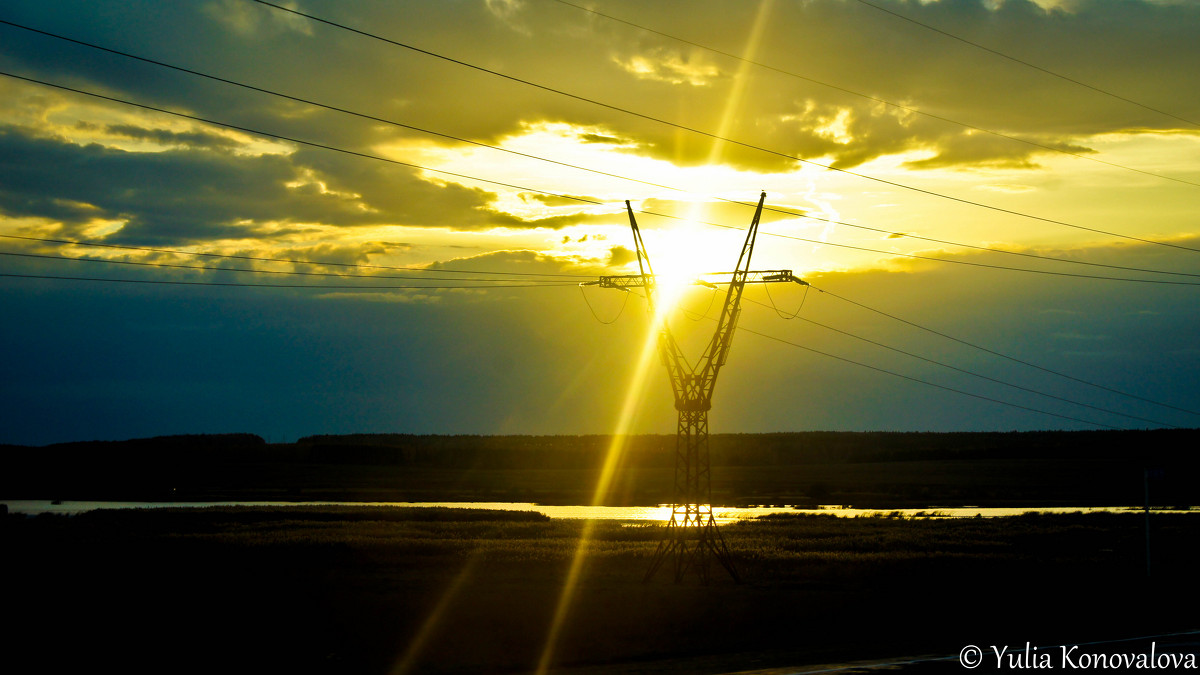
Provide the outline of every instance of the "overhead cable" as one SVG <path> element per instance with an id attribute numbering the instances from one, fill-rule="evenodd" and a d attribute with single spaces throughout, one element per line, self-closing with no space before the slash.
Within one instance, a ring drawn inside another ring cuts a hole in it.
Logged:
<path id="1" fill-rule="evenodd" d="M 1169 409 L 1200 416 L 1200 412 L 1180 407 L 1120 390 L 1077 377 L 1018 358 L 953 336 L 858 302 L 819 287 L 812 287 L 819 292 L 860 308 L 963 345 L 967 346 L 1009 361 L 1088 386 Z"/>
<path id="2" fill-rule="evenodd" d="M 509 188 L 553 196 L 577 202 L 601 206 L 607 205 L 597 200 L 468 175 L 425 166 L 274 133 L 257 130 L 242 126 L 136 102 L 4 71 L 0 71 L 1 75 L 24 81 L 143 109 L 265 137 L 416 169 Z M 984 268 L 1078 278 L 1142 283 L 1193 286 L 1200 286 L 1200 282 L 1194 282 L 1088 275 L 1013 267 L 883 250 L 768 232 L 762 232 L 766 235 L 821 245 L 875 253 L 895 257 L 903 257 Z M 694 222 L 726 229 L 745 230 L 741 228 L 638 209 L 638 213 L 686 222 Z M 1155 272 L 1166 274 L 1183 274 L 1175 272 Z"/>
<path id="3" fill-rule="evenodd" d="M 266 284 L 235 282 L 193 281 L 96 277 L 81 277 L 58 275 L 48 275 L 13 273 L 0 273 L 0 277 L 57 280 L 136 284 L 150 284 L 196 286 L 243 287 L 336 290 L 353 290 L 358 291 L 375 290 L 422 289 L 430 290 L 530 288 L 560 288 L 578 285 L 570 282 L 563 282 L 559 284 L 533 284 L 514 282 L 507 285 L 494 284 L 476 285 L 334 285 L 312 284 Z"/>
<path id="4" fill-rule="evenodd" d="M 1179 426 L 1157 420 L 1133 415 L 1110 409 L 1085 403 L 996 378 L 917 354 L 803 317 L 796 317 L 805 322 L 823 329 L 900 354 L 966 375 L 1025 392 L 1097 411 L 1153 424 L 1162 427 L 1179 428 Z M 764 303 L 748 298 L 744 298 L 745 301 L 779 311 L 771 304 Z"/>
<path id="5" fill-rule="evenodd" d="M 823 169 L 837 172 L 886 185 L 997 212 L 1089 232 L 1176 249 L 1200 253 L 1200 248 L 1196 248 L 1099 229 L 975 201 L 876 177 L 805 159 L 799 156 L 738 140 L 611 104 L 517 77 L 440 54 L 294 9 L 275 4 L 266 0 L 250 0 L 256 3 L 356 34 L 515 82 L 622 113 L 710 138 Z"/>
<path id="6" fill-rule="evenodd" d="M 424 166 L 394 159 L 269 132 L 261 131 L 238 125 L 140 103 L 64 85 L 49 82 L 0 70 L 0 75 L 76 93 L 147 110 L 279 140 L 341 153 L 454 177 L 485 183 L 598 205 L 605 205 L 602 202 L 549 191 L 525 187 L 505 182 L 481 178 L 459 173 Z"/>
<path id="7" fill-rule="evenodd" d="M 1074 417 L 998 399 L 939 384 L 922 379 L 826 352 L 781 338 L 740 326 L 739 330 L 767 339 L 840 361 L 913 382 L 958 394 L 1014 408 L 1098 427 L 1113 429 L 1120 428 L 1111 425 L 1082 418 Z"/>
<path id="8" fill-rule="evenodd" d="M 1166 116 L 1191 125 L 1200 127 L 1200 123 L 1145 104 L 1118 94 L 1067 76 L 959 36 L 909 17 L 866 0 L 856 0 L 862 4 L 895 17 L 1008 60 L 1071 83 L 1122 101 L 1155 113 Z"/>
<path id="9" fill-rule="evenodd" d="M 266 270 L 250 268 L 218 267 L 172 263 L 95 258 L 83 258 L 10 251 L 0 251 L 0 255 L 71 262 L 107 264 L 207 271 L 245 273 L 272 275 L 306 276 L 325 277 L 406 280 L 423 281 L 462 281 L 504 283 L 511 283 L 512 280 L 504 279 L 473 277 L 431 277 L 320 272 L 287 270 Z M 516 281 L 531 284 L 548 284 L 567 285 L 571 282 L 558 279 L 543 279 L 537 280 L 521 279 Z"/>
<path id="10" fill-rule="evenodd" d="M 597 322 L 606 325 L 610 325 L 616 322 L 623 313 L 628 302 L 630 293 L 626 292 L 621 305 L 616 314 L 612 319 L 608 320 L 601 319 L 588 298 L 583 284 L 578 284 L 582 297 L 590 312 Z"/>
<path id="11" fill-rule="evenodd" d="M 935 388 L 1010 407 L 1094 426 L 1112 429 L 1118 429 L 1118 427 L 1090 420 L 1052 412 L 1046 410 L 1018 404 L 974 393 L 921 379 L 826 352 L 794 342 L 739 326 L 739 330 L 787 345 L 840 361 Z"/>
<path id="12" fill-rule="evenodd" d="M 312 106 L 472 145 L 604 176 L 688 194 L 696 194 L 689 190 L 577 165 L 441 132 L 284 93 L 125 52 L 0 19 L 0 23 L 64 41 L 238 87 Z M 922 241 L 1022 257 L 1079 265 L 1168 275 L 1200 277 L 1200 274 L 1157 270 L 1091 262 L 969 244 L 898 232 L 830 219 L 767 205 L 764 210 L 776 213 L 885 234 L 891 237 L 905 237 Z M 714 200 L 755 208 L 755 204 L 713 195 Z"/>
<path id="13" fill-rule="evenodd" d="M 0 233 L 2 238 L 87 247 L 98 247 L 111 249 L 174 254 L 178 255 L 279 263 L 384 270 L 465 274 L 481 274 L 515 276 L 559 277 L 563 278 L 592 277 L 585 274 L 517 272 L 509 271 L 463 270 L 458 269 L 409 266 L 393 266 L 331 261 L 295 259 L 195 251 L 116 244 L 83 240 L 60 239 Z"/>
<path id="14" fill-rule="evenodd" d="M 1086 160 L 1145 175 L 1189 185 L 1200 187 L 1199 183 L 1109 161 L 997 131 L 977 126 L 933 113 L 803 75 L 700 43 L 670 34 L 566 0 L 552 0 L 558 3 L 567 6 L 668 39 L 780 74 L 862 98 L 910 113 L 962 127 L 966 129 L 1021 143 L 1043 150 Z"/>

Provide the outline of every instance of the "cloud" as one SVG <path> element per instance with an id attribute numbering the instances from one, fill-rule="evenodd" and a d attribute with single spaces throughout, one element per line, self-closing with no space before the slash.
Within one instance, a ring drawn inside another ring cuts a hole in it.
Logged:
<path id="1" fill-rule="evenodd" d="M 203 5 L 202 10 L 205 14 L 240 35 L 250 38 L 260 37 L 264 32 L 275 33 L 282 31 L 294 31 L 306 35 L 311 34 L 311 24 L 301 17 L 271 10 L 263 6 L 232 0 L 217 0 Z M 296 3 L 283 1 L 279 5 L 293 9 L 298 9 Z"/>
<path id="2" fill-rule="evenodd" d="M 632 262 L 636 261 L 637 257 L 634 251 L 624 246 L 616 245 L 609 248 L 609 255 L 607 263 L 609 267 L 617 268 Z"/>
<path id="3" fill-rule="evenodd" d="M 10 127 L 0 129 L 0 161 L 6 174 L 15 176 L 0 189 L 0 211 L 9 216 L 50 218 L 75 228 L 97 218 L 126 221 L 124 227 L 109 239 L 115 243 L 176 244 L 215 239 L 247 237 L 257 234 L 265 221 L 290 221 L 289 214 L 302 213 L 332 220 L 353 212 L 341 198 L 288 190 L 286 184 L 297 177 L 287 159 L 277 156 L 237 157 L 229 153 L 206 150 L 178 149 L 159 152 L 132 152 L 95 145 L 79 146 L 57 139 L 37 138 Z"/>
<path id="4" fill-rule="evenodd" d="M 977 126 L 1055 146 L 1087 147 L 1078 141 L 1102 133 L 1150 128 L 1180 128 L 1180 122 L 1011 63 L 854 2 L 775 3 L 756 59 L 772 67 Z M 888 8 L 1123 95 L 1186 112 L 1195 109 L 1200 101 L 1180 63 L 1197 57 L 1199 49 L 1190 37 L 1200 30 L 1200 10 L 1195 5 L 1089 1 L 1049 10 L 1022 0 L 991 4 L 979 2 L 887 3 Z M 1046 151 L 1003 139 L 983 153 L 971 130 L 753 66 L 746 75 L 746 94 L 728 136 L 805 157 L 829 156 L 840 167 L 850 167 L 880 155 L 914 149 L 931 149 L 941 160 L 923 167 L 984 164 L 1031 165 L 1029 157 Z M 731 11 L 724 2 L 694 3 L 685 14 L 665 6 L 638 8 L 637 22 L 734 53 L 741 52 L 734 36 L 748 35 L 752 12 L 744 6 Z M 728 89 L 684 90 L 660 76 L 661 87 L 638 87 L 637 101 L 653 115 L 714 131 L 728 106 Z M 713 141 L 672 130 L 643 128 L 636 135 L 659 156 L 682 162 L 703 161 Z M 660 74 L 671 62 L 660 51 L 680 45 L 650 38 L 632 28 L 597 27 L 608 39 L 623 37 L 622 48 L 654 67 L 641 69 Z M 783 158 L 733 148 L 725 160 L 762 169 L 787 165 Z M 827 125 L 841 114 L 846 118 L 846 142 L 832 142 Z M 618 128 L 630 128 L 641 123 L 614 119 Z M 738 63 L 723 58 L 724 68 L 735 69 Z"/>
<path id="5" fill-rule="evenodd" d="M 102 127 L 83 121 L 76 123 L 76 128 L 86 131 L 102 133 L 109 136 L 145 141 L 158 146 L 169 146 L 231 150 L 238 147 L 239 143 L 232 138 L 215 133 L 202 131 L 189 131 L 183 132 L 164 129 L 150 129 L 130 124 L 110 124 Z"/>
<path id="6" fill-rule="evenodd" d="M 0 188 L 0 212 L 11 217 L 38 217 L 60 222 L 73 231 L 96 219 L 124 221 L 124 226 L 107 240 L 113 243 L 171 245 L 218 239 L 247 238 L 274 231 L 280 223 L 341 226 L 396 225 L 467 230 L 498 227 L 560 227 L 586 219 L 569 213 L 528 220 L 489 207 L 494 195 L 483 190 L 430 183 L 410 169 L 304 147 L 288 155 L 239 153 L 242 146 L 223 136 L 121 124 L 103 127 L 108 134 L 167 145 L 166 150 L 134 151 L 96 144 L 79 145 L 61 137 L 42 137 L 26 128 L 0 126 L 0 168 L 13 177 Z"/>
<path id="7" fill-rule="evenodd" d="M 320 263 L 329 263 L 329 267 L 336 270 L 348 265 L 368 265 L 373 255 L 383 255 L 409 251 L 414 248 L 411 244 L 380 242 L 365 242 L 361 243 L 339 245 L 335 244 L 323 244 L 279 249 L 274 255 L 279 258 Z M 252 255 L 253 251 L 246 251 L 243 255 Z M 311 265 L 303 269 L 314 269 Z"/>
<path id="8" fill-rule="evenodd" d="M 562 196 L 549 194 L 528 192 L 520 193 L 520 198 L 525 201 L 534 201 L 546 206 L 559 207 L 577 207 L 593 202 L 602 201 L 598 198 L 578 195 L 568 195 Z"/>
<path id="9" fill-rule="evenodd" d="M 917 151 L 929 154 L 912 168 L 975 166 L 1033 167 L 1043 149 L 978 133 L 815 83 L 822 82 L 1045 145 L 1087 153 L 1089 139 L 1100 134 L 1183 128 L 1180 122 L 996 57 L 858 3 L 815 0 L 773 3 L 754 57 L 777 71 L 749 65 L 561 5 L 547 8 L 535 3 L 415 3 L 410 7 L 347 5 L 312 8 L 319 15 L 451 57 L 643 115 L 638 116 L 576 100 L 341 31 L 269 8 L 228 1 L 157 10 L 173 31 L 123 34 L 117 28 L 147 7 L 135 2 L 85 25 L 27 3 L 15 10 L 16 19 L 170 61 L 179 61 L 176 44 L 208 45 L 203 63 L 182 63 L 244 81 L 491 143 L 539 122 L 590 125 L 611 131 L 583 139 L 591 143 L 610 135 L 651 156 L 686 165 L 709 162 L 716 140 L 653 121 L 665 120 L 793 155 L 852 167 L 888 154 Z M 1200 8 L 1193 3 L 1086 0 L 1044 8 L 1027 0 L 932 2 L 891 1 L 888 9 L 1111 91 L 1185 116 L 1200 107 L 1200 96 L 1183 64 L 1199 59 Z M 157 103 L 182 104 L 203 114 L 316 138 L 355 149 L 410 135 L 288 103 L 9 30 L 6 59 L 45 74 L 62 74 Z M 632 21 L 731 53 L 742 53 L 756 14 L 751 8 L 721 0 L 700 0 L 683 12 L 666 4 L 611 11 Z M 775 171 L 791 168 L 795 161 L 734 144 L 721 150 L 721 161 L 746 169 Z M 465 94 L 480 104 L 462 105 Z"/>
<path id="10" fill-rule="evenodd" d="M 973 133 L 954 135 L 936 146 L 938 154 L 922 159 L 905 162 L 904 167 L 915 169 L 929 169 L 955 167 L 990 167 L 1028 169 L 1040 167 L 1033 158 L 1039 153 L 1045 154 L 1049 147 L 1059 152 L 1077 155 L 1088 155 L 1096 153 L 1092 148 L 1060 141 L 1052 138 L 1040 139 L 1026 138 L 1029 144 L 1016 144 L 1010 139 L 988 134 Z"/>
<path id="11" fill-rule="evenodd" d="M 500 272 L 505 274 L 546 275 L 578 275 L 582 278 L 603 272 L 605 268 L 602 261 L 577 255 L 552 255 L 530 250 L 498 250 L 476 255 L 436 262 L 429 265 L 429 269 L 450 269 L 474 271 Z M 564 277 L 565 282 L 572 281 Z"/>
<path id="12" fill-rule="evenodd" d="M 707 59 L 705 54 L 698 50 L 691 56 L 674 49 L 659 47 L 646 52 L 622 58 L 618 56 L 613 57 L 614 62 L 623 69 L 638 79 L 658 81 L 674 85 L 685 84 L 693 86 L 706 86 L 722 75 L 721 70 Z"/>
<path id="13" fill-rule="evenodd" d="M 613 136 L 595 133 L 585 133 L 579 135 L 578 138 L 585 143 L 591 143 L 615 145 L 624 145 L 628 141 Z"/>

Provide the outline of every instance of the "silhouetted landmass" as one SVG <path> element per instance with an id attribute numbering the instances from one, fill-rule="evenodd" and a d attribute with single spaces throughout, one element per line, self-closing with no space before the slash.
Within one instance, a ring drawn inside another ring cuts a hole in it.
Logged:
<path id="1" fill-rule="evenodd" d="M 385 674 L 534 672 L 585 524 L 535 514 L 395 507 L 226 508 L 97 511 L 70 517 L 10 515 L 0 520 L 0 577 L 5 581 L 6 659 L 30 672 Z M 599 522 L 550 663 L 557 666 L 593 667 L 588 673 L 716 673 L 925 654 L 951 657 L 938 672 L 963 672 L 954 658 L 964 646 L 1089 644 L 1196 628 L 1194 599 L 1199 591 L 1200 517 L 1176 514 L 1151 515 L 1154 575 L 1146 578 L 1144 518 L 1139 514 L 1028 515 L 1001 519 L 912 520 L 891 517 L 778 516 L 721 528 L 745 583 L 641 582 L 662 528 Z M 1087 650 L 1149 651 L 1149 640 L 1156 639 L 1158 652 L 1171 651 L 1169 637 L 1091 646 Z"/>
<path id="2" fill-rule="evenodd" d="M 598 472 L 614 440 L 607 436 L 501 436 L 366 434 L 305 437 L 293 444 L 270 444 L 251 434 L 162 437 L 127 441 L 68 443 L 40 447 L 0 446 L 0 498 L 176 500 L 239 499 L 381 501 L 531 501 L 543 503 L 591 503 Z M 1199 504 L 1200 429 L 1174 430 L 981 433 L 823 432 L 760 434 L 718 434 L 711 437 L 713 501 L 723 504 L 845 504 L 882 507 L 980 505 L 1132 505 L 1144 501 L 1144 470 L 1152 469 L 1151 498 L 1157 506 Z M 609 504 L 657 504 L 671 501 L 674 435 L 642 435 L 624 439 L 615 486 L 605 500 Z"/>

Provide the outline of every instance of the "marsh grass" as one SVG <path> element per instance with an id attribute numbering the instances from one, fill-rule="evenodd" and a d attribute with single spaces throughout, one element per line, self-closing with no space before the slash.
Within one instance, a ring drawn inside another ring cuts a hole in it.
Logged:
<path id="1" fill-rule="evenodd" d="M 61 653 L 61 644 L 117 658 L 126 672 L 192 672 L 386 673 L 438 606 L 440 618 L 420 652 L 416 672 L 523 672 L 534 662 L 586 523 L 546 518 L 536 513 L 462 509 L 306 506 L 99 511 L 73 516 L 6 517 L 3 522 L 8 613 L 24 620 L 12 637 L 13 655 Z M 1070 639 L 1054 630 L 1076 630 L 1089 639 L 1106 632 L 1177 628 L 1195 619 L 1189 608 L 1173 601 L 1200 591 L 1193 569 L 1200 547 L 1200 518 L 1193 515 L 1152 514 L 1156 578 L 1145 580 L 1142 515 L 1097 513 L 982 519 L 847 518 L 785 513 L 721 528 L 746 583 L 735 585 L 719 572 L 711 586 L 640 581 L 663 532 L 661 526 L 600 520 L 592 526 L 584 571 L 555 662 L 566 664 L 621 664 L 644 659 L 755 653 L 755 664 L 949 650 L 1015 629 L 1021 641 Z M 84 624 L 59 619 L 79 615 L 104 618 Z M 121 651 L 135 637 L 138 652 Z M 78 670 L 95 666 L 80 656 Z"/>

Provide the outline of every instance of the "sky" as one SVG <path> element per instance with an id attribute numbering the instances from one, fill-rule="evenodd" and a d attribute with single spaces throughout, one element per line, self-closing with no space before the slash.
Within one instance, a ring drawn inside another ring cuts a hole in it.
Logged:
<path id="1" fill-rule="evenodd" d="M 407 2 L 309 0 L 9 1 L 0 10 L 0 383 L 0 443 L 32 444 L 192 433 L 249 432 L 280 443 L 315 433 L 527 434 L 672 433 L 675 414 L 665 369 L 643 349 L 663 318 L 694 359 L 702 351 L 725 296 L 699 285 L 653 316 L 642 296 L 579 283 L 637 271 L 625 200 L 630 202 L 657 273 L 678 280 L 733 269 L 760 193 L 767 193 L 751 268 L 787 269 L 810 284 L 748 285 L 732 352 L 715 388 L 709 429 L 733 433 L 838 430 L 948 431 L 1188 427 L 1200 426 L 1197 299 L 1200 289 L 1200 86 L 1200 3 L 1180 0 L 706 0 L 645 3 L 622 0 L 415 0 Z"/>

